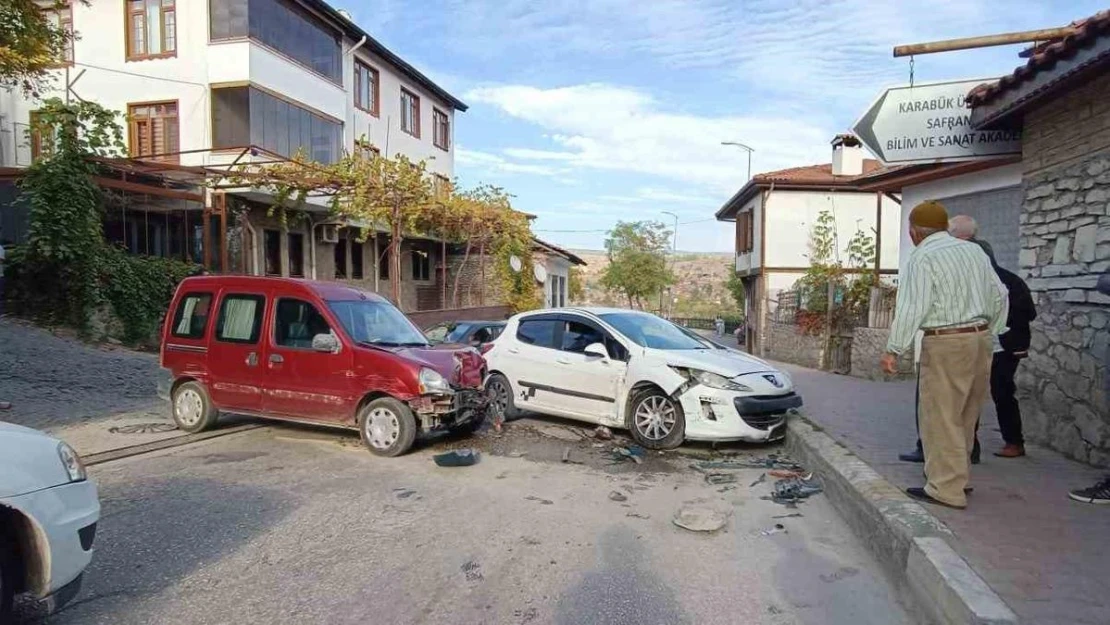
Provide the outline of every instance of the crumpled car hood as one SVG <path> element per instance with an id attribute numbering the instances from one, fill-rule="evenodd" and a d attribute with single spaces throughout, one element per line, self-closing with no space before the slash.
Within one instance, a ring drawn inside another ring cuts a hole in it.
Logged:
<path id="1" fill-rule="evenodd" d="M 733 352 L 725 350 L 706 349 L 704 350 L 656 350 L 655 355 L 666 360 L 668 364 L 672 366 L 703 370 L 730 378 L 753 373 L 777 371 L 774 367 L 763 361 L 739 352 Z"/>
<path id="2" fill-rule="evenodd" d="M 426 347 L 406 347 L 393 350 L 396 354 L 419 363 L 436 371 L 453 385 L 471 388 L 479 388 L 482 384 L 482 372 L 485 367 L 485 360 L 475 348 L 449 344 L 442 344 Z"/>

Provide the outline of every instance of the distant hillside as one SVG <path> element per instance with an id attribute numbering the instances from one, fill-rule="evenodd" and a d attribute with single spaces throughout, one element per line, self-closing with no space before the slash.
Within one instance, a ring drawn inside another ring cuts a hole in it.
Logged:
<path id="1" fill-rule="evenodd" d="M 676 316 L 713 316 L 719 313 L 735 313 L 739 308 L 725 287 L 734 256 L 729 253 L 704 253 L 680 252 L 671 260 L 677 280 L 672 287 L 671 298 L 678 298 L 677 304 L 669 304 L 667 308 L 674 309 Z M 600 278 L 608 264 L 607 252 L 595 250 L 572 250 L 589 265 L 582 268 L 585 284 L 585 301 L 574 304 L 598 306 L 626 306 L 627 302 L 621 300 L 618 295 L 608 292 L 599 285 Z M 649 304 L 653 308 L 657 308 L 659 303 L 657 299 Z"/>

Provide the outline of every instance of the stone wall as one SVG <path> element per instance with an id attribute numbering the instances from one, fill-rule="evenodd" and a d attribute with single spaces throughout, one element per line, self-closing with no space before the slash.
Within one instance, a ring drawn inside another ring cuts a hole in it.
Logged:
<path id="1" fill-rule="evenodd" d="M 871 328 L 862 327 L 854 329 L 853 335 L 851 357 L 851 375 L 873 380 L 882 381 L 910 378 L 914 377 L 913 349 L 908 350 L 899 360 L 898 368 L 900 375 L 893 377 L 887 375 L 880 369 L 879 360 L 885 351 L 890 332 L 888 328 Z"/>
<path id="2" fill-rule="evenodd" d="M 1078 86 L 1043 106 L 1031 111 L 1026 115 L 1023 130 L 1023 168 L 1027 175 L 1033 175 L 1046 169 L 1066 164 L 1076 160 L 1083 160 L 1100 151 L 1110 148 L 1110 72 Z"/>
<path id="3" fill-rule="evenodd" d="M 806 367 L 816 369 L 821 369 L 824 347 L 824 338 L 819 335 L 815 336 L 803 334 L 799 330 L 798 325 L 778 323 L 768 320 L 766 324 L 766 355 L 768 359 L 795 364 Z"/>
<path id="4" fill-rule="evenodd" d="M 1071 152 L 1052 151 L 1053 159 L 1039 158 L 1036 165 L 1059 162 L 1055 165 L 1027 170 L 1024 180 L 1025 195 L 1022 213 L 1020 262 L 1038 308 L 1038 319 L 1033 323 L 1031 356 L 1018 370 L 1019 393 L 1027 438 L 1050 445 L 1076 459 L 1100 466 L 1110 465 L 1110 423 L 1102 382 L 1106 374 L 1102 362 L 1110 341 L 1110 299 L 1093 290 L 1100 274 L 1110 269 L 1110 148 L 1077 159 L 1073 141 L 1063 138 Z M 1092 120 L 1091 107 L 1100 106 L 1106 111 L 1110 93 L 1107 89 L 1104 100 L 1081 108 L 1070 96 L 1062 99 L 1057 110 L 1028 116 L 1034 145 L 1050 132 L 1036 124 L 1057 124 L 1069 114 L 1074 117 L 1086 110 L 1086 117 L 1077 117 L 1075 126 L 1085 127 L 1078 119 Z M 1110 111 L 1097 123 L 1110 129 Z M 1088 140 L 1098 135 L 1098 129 L 1090 126 Z"/>

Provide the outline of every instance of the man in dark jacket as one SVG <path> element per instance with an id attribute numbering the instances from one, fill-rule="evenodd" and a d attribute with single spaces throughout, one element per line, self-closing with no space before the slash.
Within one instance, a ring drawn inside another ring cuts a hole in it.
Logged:
<path id="1" fill-rule="evenodd" d="M 1009 296 L 1009 308 L 1007 322 L 1008 331 L 999 336 L 992 362 L 991 377 L 991 392 L 1005 446 L 993 455 L 1005 458 L 1013 458 L 1025 455 L 1020 408 L 1016 396 L 1015 374 L 1021 360 L 1028 357 L 1030 341 L 1030 322 L 1036 318 L 1035 305 L 1028 287 L 1020 277 L 992 262 L 995 271 L 1008 290 Z"/>

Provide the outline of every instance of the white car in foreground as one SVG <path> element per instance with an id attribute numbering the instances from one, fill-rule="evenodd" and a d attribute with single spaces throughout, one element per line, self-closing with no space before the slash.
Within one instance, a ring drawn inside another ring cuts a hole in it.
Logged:
<path id="1" fill-rule="evenodd" d="M 490 373 L 486 384 L 497 408 L 507 419 L 524 410 L 628 429 L 637 443 L 652 450 L 678 447 L 684 440 L 765 442 L 784 438 L 786 412 L 803 404 L 789 376 L 762 361 L 741 352 L 716 348 L 695 338 L 672 323 L 647 313 L 617 309 L 558 309 L 515 315 L 485 355 Z"/>
<path id="2" fill-rule="evenodd" d="M 54 611 L 77 595 L 83 573 L 91 560 L 100 507 L 95 484 L 88 479 L 80 458 L 66 443 L 35 430 L 0 421 L 0 623 L 9 623 L 14 596 L 25 592 L 44 602 L 48 611 Z"/>

